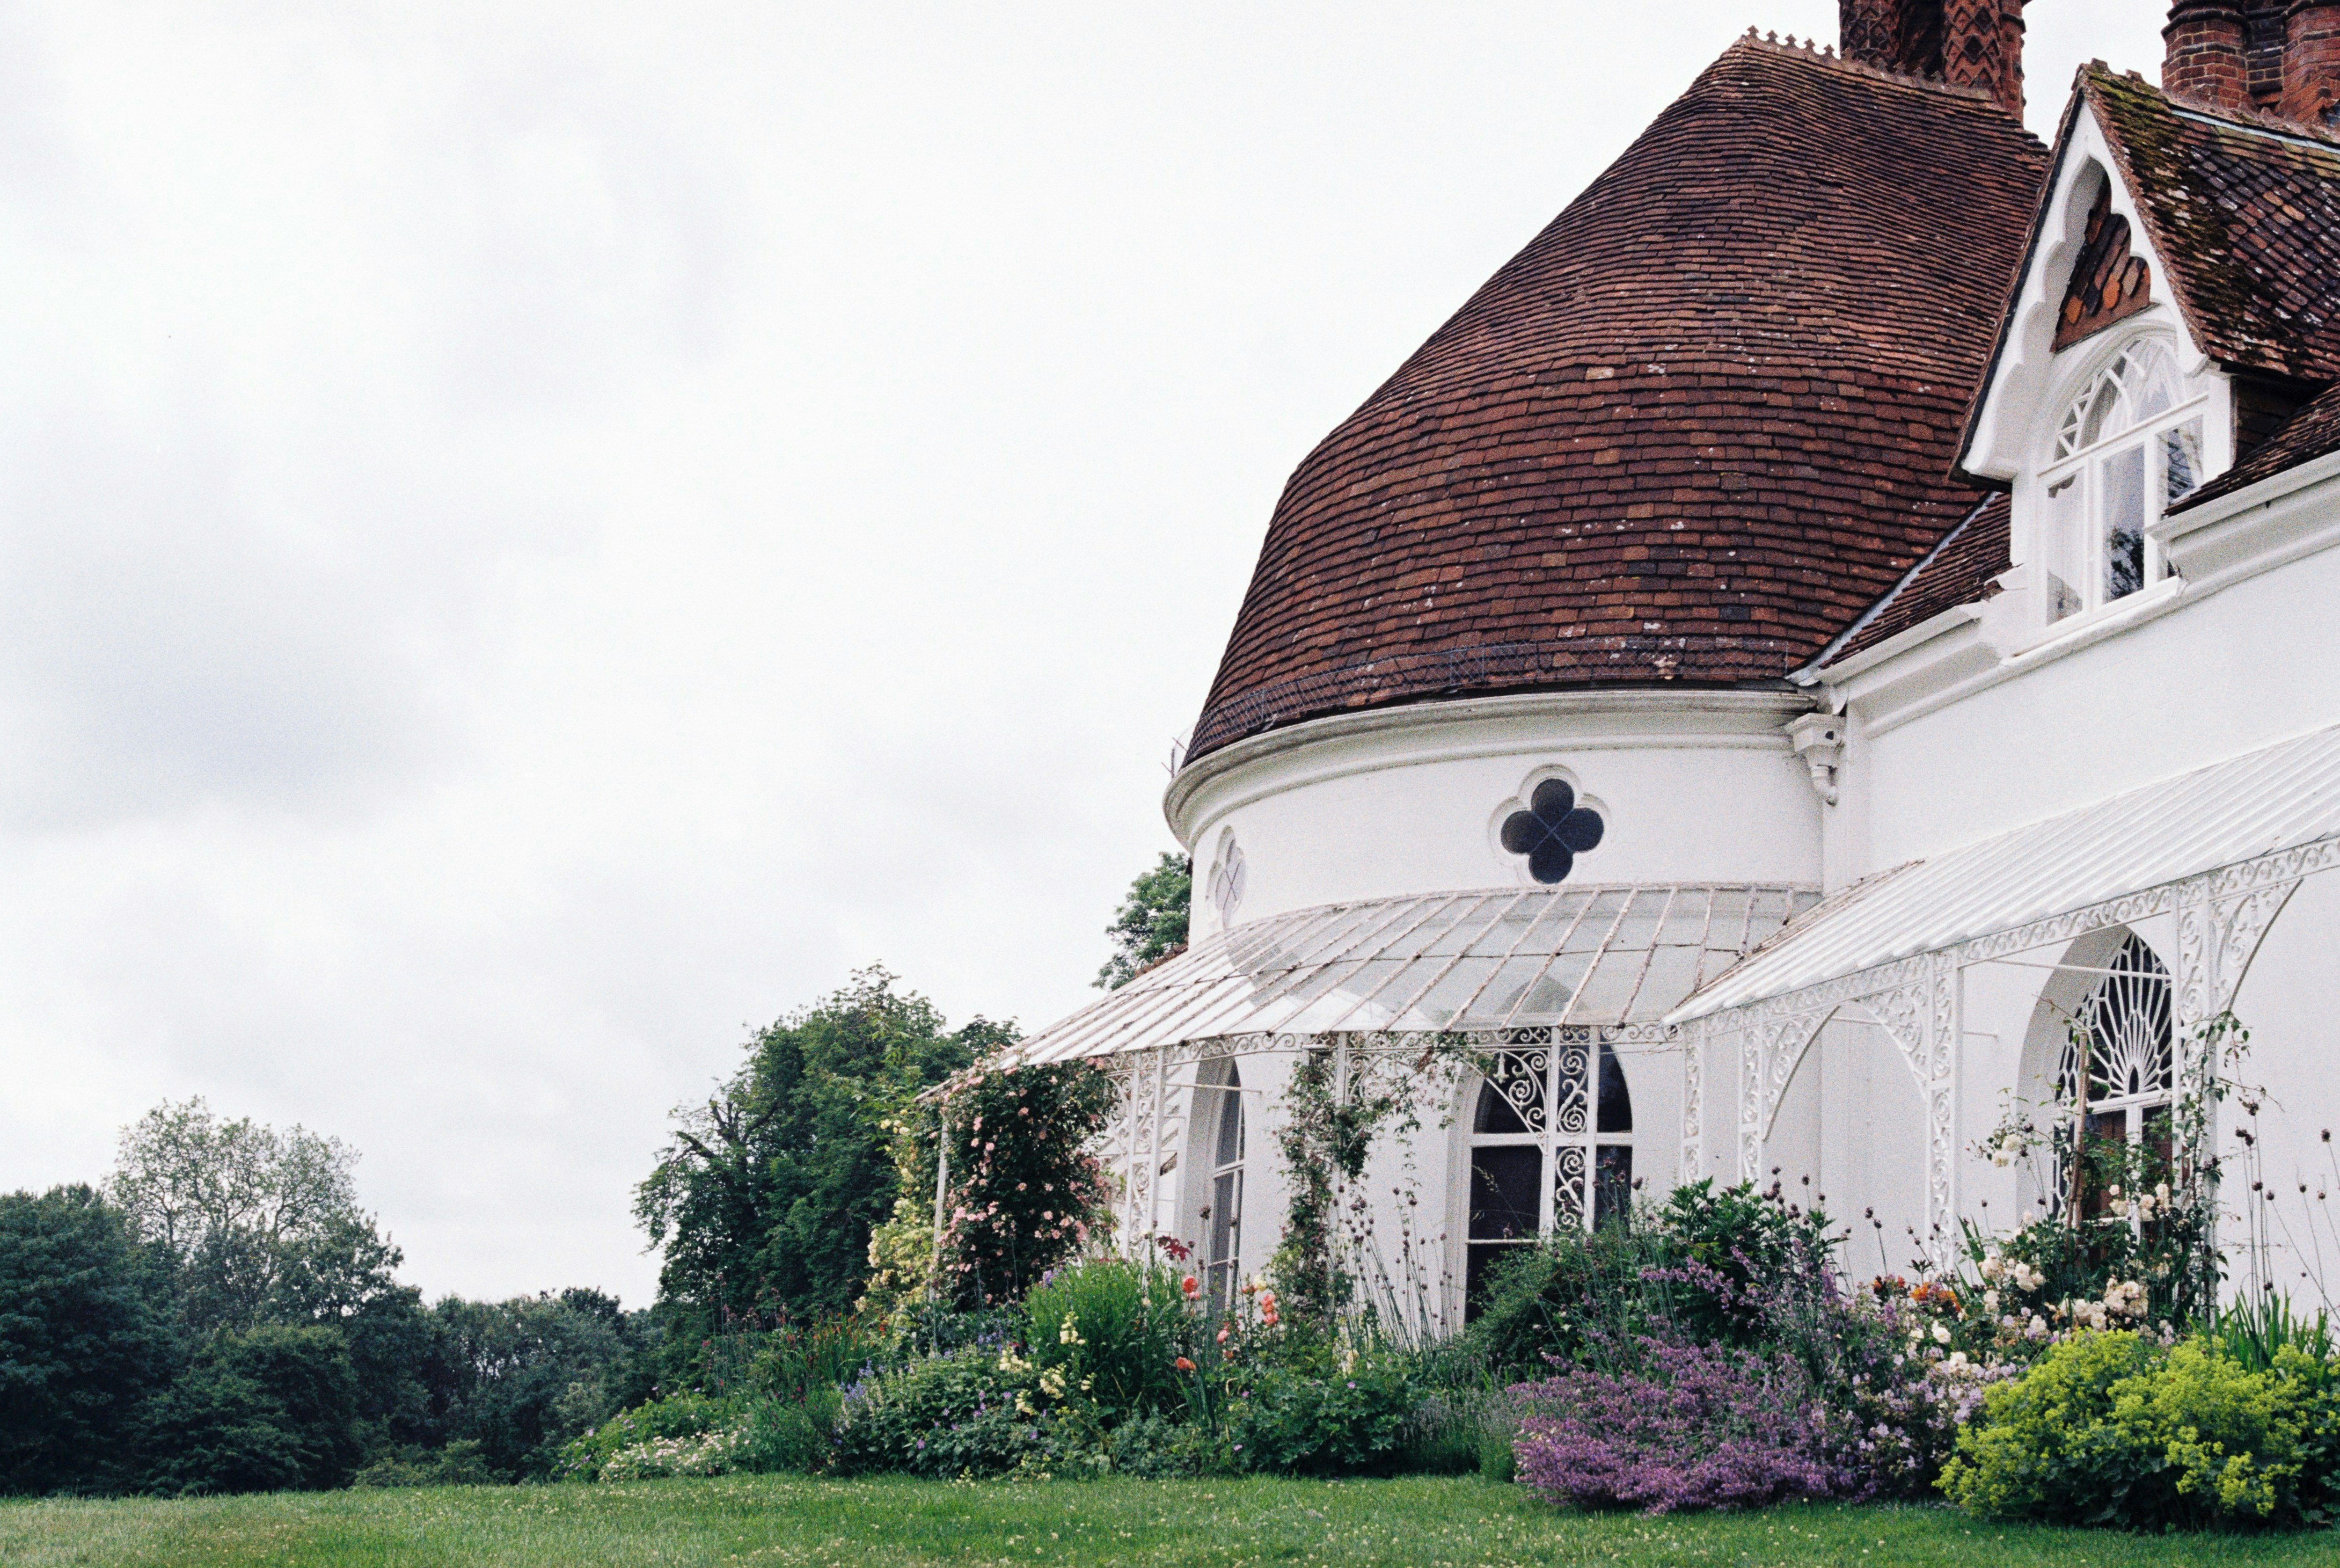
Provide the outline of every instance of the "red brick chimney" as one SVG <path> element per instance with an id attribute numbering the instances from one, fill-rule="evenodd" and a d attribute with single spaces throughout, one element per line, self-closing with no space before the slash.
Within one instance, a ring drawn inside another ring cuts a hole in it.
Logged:
<path id="1" fill-rule="evenodd" d="M 2014 114 L 2023 107 L 2021 60 L 2024 36 L 2023 0 L 1839 0 L 1839 50 L 1846 58 L 1902 74 L 1941 78 L 1955 84 L 1982 88 Z"/>
<path id="2" fill-rule="evenodd" d="M 2010 112 L 2020 116 L 2024 106 L 2022 56 L 2025 28 L 2022 13 L 2025 0 L 1947 0 L 1943 6 L 1943 74 L 1951 84 L 1983 88 Z"/>
<path id="3" fill-rule="evenodd" d="M 2281 96 L 2276 111 L 2288 119 L 2330 125 L 2335 119 L 2335 106 L 2340 106 L 2340 0 L 2292 0 L 2285 13 Z"/>
<path id="4" fill-rule="evenodd" d="M 1842 57 L 1886 69 L 1899 70 L 1902 52 L 1900 20 L 1901 0 L 1839 0 L 1839 48 Z"/>
<path id="5" fill-rule="evenodd" d="M 2164 33 L 2166 50 L 2161 83 L 2166 93 L 2216 108 L 2237 110 L 2251 106 L 2247 27 L 2242 0 L 2174 0 Z"/>

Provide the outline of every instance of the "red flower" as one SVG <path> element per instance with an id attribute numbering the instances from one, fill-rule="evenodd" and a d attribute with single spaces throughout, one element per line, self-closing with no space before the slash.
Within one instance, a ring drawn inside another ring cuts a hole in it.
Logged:
<path id="1" fill-rule="evenodd" d="M 1199 1295 L 1199 1285 L 1196 1277 L 1189 1274 L 1181 1281 L 1181 1288 L 1185 1297 L 1191 1300 Z"/>
<path id="2" fill-rule="evenodd" d="M 1196 1365 L 1187 1357 L 1181 1355 L 1175 1359 L 1175 1367 L 1182 1372 L 1193 1372 L 1196 1370 Z"/>

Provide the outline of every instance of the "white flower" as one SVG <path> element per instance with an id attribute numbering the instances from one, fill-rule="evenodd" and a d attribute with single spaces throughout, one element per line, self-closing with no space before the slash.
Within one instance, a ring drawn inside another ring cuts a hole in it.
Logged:
<path id="1" fill-rule="evenodd" d="M 1996 1289 L 1988 1289 L 1984 1293 L 1983 1301 L 1986 1311 L 1994 1315 L 1998 1314 L 2000 1305 L 2000 1295 Z"/>
<path id="2" fill-rule="evenodd" d="M 1932 1336 L 1938 1345 L 1948 1345 L 1952 1337 L 1946 1325 L 1937 1322 L 1932 1327 Z"/>

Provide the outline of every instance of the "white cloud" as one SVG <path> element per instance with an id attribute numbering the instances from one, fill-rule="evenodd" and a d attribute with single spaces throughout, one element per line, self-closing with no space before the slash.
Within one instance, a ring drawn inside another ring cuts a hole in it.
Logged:
<path id="1" fill-rule="evenodd" d="M 1085 1000 L 1117 892 L 1160 847 L 1161 759 L 1197 710 L 1282 480 L 1310 447 L 1753 18 L 1744 4 L 1186 6 L 134 5 L 74 0 L 0 18 L 0 1185 L 94 1177 L 118 1126 L 165 1094 L 334 1133 L 366 1152 L 359 1178 L 428 1288 L 488 1295 L 588 1282 L 648 1296 L 626 1203 L 673 1104 L 731 1068 L 742 1033 L 883 959 L 950 1012 L 1043 1020 Z M 2072 1 L 2033 8 L 2034 125 L 2046 127 L 2082 54 L 2152 66 L 2156 19 Z M 1764 25 L 1829 33 L 1826 0 L 1766 0 Z"/>

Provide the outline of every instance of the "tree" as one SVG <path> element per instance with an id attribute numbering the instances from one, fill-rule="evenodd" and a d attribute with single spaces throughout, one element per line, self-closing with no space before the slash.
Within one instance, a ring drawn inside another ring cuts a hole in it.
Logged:
<path id="1" fill-rule="evenodd" d="M 747 1062 L 706 1104 L 677 1109 L 672 1138 L 637 1194 L 637 1215 L 655 1246 L 665 1248 L 660 1303 L 673 1342 L 687 1349 L 725 1330 L 844 1311 L 852 1305 L 868 1274 L 870 1231 L 892 1208 L 899 1187 L 887 1125 L 919 1092 L 1015 1037 L 1013 1029 L 977 1018 L 954 1033 L 930 1002 L 896 988 L 893 976 L 872 968 L 814 1007 L 763 1028 L 746 1045 Z"/>
<path id="2" fill-rule="evenodd" d="M 426 1372 L 438 1350 L 439 1325 L 422 1305 L 420 1290 L 395 1280 L 403 1253 L 363 1217 L 342 1213 L 288 1244 L 263 1316 L 271 1322 L 324 1326 L 338 1330 L 349 1349 L 368 1451 L 441 1441 L 445 1437 L 432 1415 Z"/>
<path id="3" fill-rule="evenodd" d="M 1106 930 L 1115 948 L 1093 982 L 1100 988 L 1118 988 L 1151 965 L 1185 948 L 1188 936 L 1193 877 L 1192 859 L 1165 851 L 1156 865 L 1135 878 L 1113 923 Z"/>
<path id="4" fill-rule="evenodd" d="M 170 1494 L 329 1489 L 345 1485 L 364 1453 L 357 1380 L 343 1337 L 332 1328 L 267 1324 L 243 1333 L 221 1332 L 206 1345 L 188 1371 L 154 1402 L 146 1422 L 144 1488 Z"/>
<path id="5" fill-rule="evenodd" d="M 318 1262 L 322 1237 L 372 1236 L 372 1223 L 358 1212 L 352 1173 L 358 1156 L 335 1139 L 321 1137 L 296 1126 L 285 1135 L 248 1119 L 223 1120 L 198 1097 L 178 1106 L 165 1101 L 123 1132 L 106 1196 L 127 1214 L 138 1236 L 170 1259 L 182 1320 L 198 1335 L 220 1328 L 242 1330 L 267 1320 L 289 1267 Z"/>
<path id="6" fill-rule="evenodd" d="M 506 1481 L 548 1476 L 563 1444 L 654 1394 L 647 1371 L 647 1313 L 626 1314 L 616 1299 L 591 1289 L 573 1289 L 488 1304 L 446 1298 L 431 1309 L 438 1356 L 431 1381 L 439 1429 L 451 1443 L 470 1443 L 489 1469 Z"/>
<path id="7" fill-rule="evenodd" d="M 38 1197 L 24 1191 L 0 1197 L 0 1493 L 113 1489 L 129 1481 L 137 1411 L 150 1392 L 168 1380 L 177 1365 L 177 1342 L 166 1314 L 158 1308 L 163 1283 L 154 1261 L 138 1246 L 125 1217 L 86 1186 L 58 1187 Z"/>

